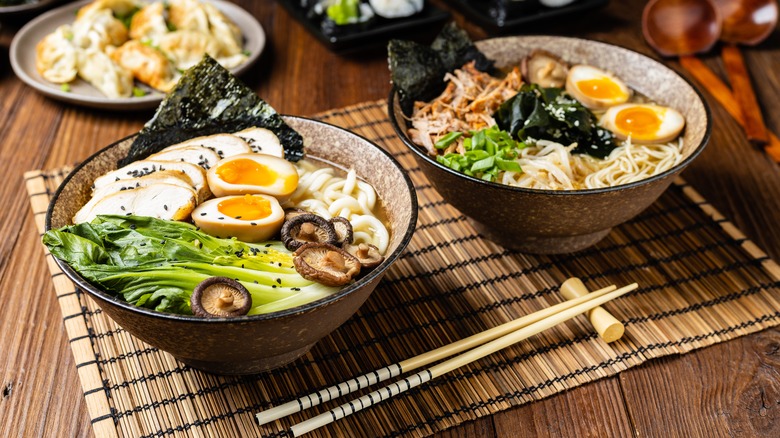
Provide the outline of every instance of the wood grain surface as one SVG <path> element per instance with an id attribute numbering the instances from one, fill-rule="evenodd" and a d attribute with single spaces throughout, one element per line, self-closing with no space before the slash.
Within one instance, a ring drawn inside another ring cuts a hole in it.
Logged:
<path id="1" fill-rule="evenodd" d="M 93 436 L 75 368 L 27 199 L 21 174 L 30 169 L 53 168 L 78 162 L 104 146 L 139 129 L 152 112 L 113 113 L 64 105 L 39 95 L 14 76 L 7 57 L 10 42 L 23 21 L 17 18 L 3 21 L 0 30 L 0 132 L 0 268 L 0 436 L 20 437 Z M 772 329 L 681 356 L 661 359 L 542 401 L 494 415 L 441 433 L 443 437 L 565 436 L 780 436 L 780 330 Z M 268 45 L 258 64 L 242 78 L 282 113 L 304 115 L 386 96 L 390 86 L 385 53 L 381 49 L 348 57 L 330 53 L 273 1 L 237 1 L 258 18 L 268 34 Z M 706 150 L 682 176 L 773 258 L 780 261 L 780 169 L 763 151 L 750 145 L 738 123 L 713 98 L 705 93 L 713 114 L 713 136 Z M 610 42 L 656 57 L 641 38 L 640 20 L 643 1 L 612 1 L 605 9 L 519 29 L 524 34 L 550 34 L 584 37 Z M 780 132 L 780 38 L 776 30 L 764 44 L 743 51 L 769 130 Z M 489 36 L 455 12 L 455 17 L 476 40 Z M 706 56 L 704 61 L 725 81 L 724 69 L 717 56 Z M 683 71 L 674 60 L 665 60 L 672 68 Z"/>

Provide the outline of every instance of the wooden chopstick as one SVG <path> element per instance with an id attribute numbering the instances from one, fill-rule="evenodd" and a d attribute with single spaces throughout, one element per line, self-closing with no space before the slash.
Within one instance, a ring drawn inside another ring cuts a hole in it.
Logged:
<path id="1" fill-rule="evenodd" d="M 731 86 L 734 91 L 733 95 L 738 103 L 741 110 L 744 122 L 744 127 L 747 138 L 753 143 L 758 146 L 762 146 L 768 143 L 768 134 L 752 83 L 740 49 L 735 44 L 724 44 L 721 55 Z"/>
<path id="2" fill-rule="evenodd" d="M 400 362 L 378 369 L 357 377 L 278 406 L 256 413 L 257 422 L 262 425 L 320 404 L 413 370 L 493 340 L 562 311 L 602 296 L 616 289 L 616 285 L 611 285 L 578 298 L 563 302 L 449 344 Z"/>
<path id="3" fill-rule="evenodd" d="M 452 358 L 382 388 L 359 398 L 355 399 L 329 411 L 292 426 L 289 431 L 292 436 L 299 436 L 350 415 L 408 390 L 465 365 L 473 362 L 550 328 L 565 321 L 573 318 L 637 288 L 637 283 L 629 285 L 579 304 L 493 340 Z"/>
<path id="4" fill-rule="evenodd" d="M 699 58 L 692 56 L 681 56 L 679 60 L 682 67 L 692 75 L 727 111 L 736 120 L 744 127 L 746 122 L 741 112 L 740 107 L 730 88 L 703 62 Z M 768 131 L 769 142 L 764 148 L 765 152 L 776 162 L 780 163 L 780 138 L 770 131 Z"/>

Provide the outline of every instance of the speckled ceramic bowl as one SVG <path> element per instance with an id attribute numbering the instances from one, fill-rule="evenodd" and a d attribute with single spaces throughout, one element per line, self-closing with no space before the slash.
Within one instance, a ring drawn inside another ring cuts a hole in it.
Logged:
<path id="1" fill-rule="evenodd" d="M 705 147 L 710 134 L 709 110 L 698 91 L 688 82 L 666 66 L 637 52 L 595 41 L 572 38 L 541 36 L 522 36 L 491 39 L 476 43 L 477 47 L 500 67 L 515 65 L 533 49 L 541 48 L 558 55 L 568 62 L 590 64 L 613 72 L 635 90 L 660 104 L 675 108 L 684 115 L 687 124 L 683 133 L 683 161 L 666 172 L 639 182 L 609 188 L 568 191 L 539 190 L 520 188 L 485 181 L 462 174 L 439 164 L 420 147 L 414 144 L 407 135 L 407 123 L 400 108 L 396 89 L 391 90 L 388 111 L 396 132 L 412 152 L 426 176 L 444 199 L 464 213 L 482 235 L 507 247 L 530 253 L 563 253 L 572 252 L 591 246 L 606 236 L 611 228 L 632 218 L 655 201 L 674 179 Z"/>
<path id="2" fill-rule="evenodd" d="M 58 262 L 66 275 L 91 296 L 108 315 L 134 336 L 173 355 L 179 360 L 196 368 L 219 374 L 244 374 L 260 372 L 284 365 L 303 355 L 319 340 L 334 330 L 354 314 L 376 287 L 386 270 L 397 258 L 411 239 L 417 221 L 417 199 L 411 182 L 400 166 L 387 152 L 364 138 L 329 124 L 297 117 L 285 117 L 285 121 L 304 136 L 307 155 L 347 168 L 351 167 L 375 188 L 387 211 L 391 234 L 391 241 L 384 262 L 358 281 L 333 295 L 296 308 L 263 315 L 208 319 L 163 313 L 133 306 L 92 285 L 63 262 Z M 127 138 L 109 146 L 87 159 L 68 176 L 52 199 L 46 218 L 46 230 L 70 224 L 74 214 L 90 197 L 91 185 L 96 177 L 115 168 L 117 160 L 126 156 L 133 138 Z"/>

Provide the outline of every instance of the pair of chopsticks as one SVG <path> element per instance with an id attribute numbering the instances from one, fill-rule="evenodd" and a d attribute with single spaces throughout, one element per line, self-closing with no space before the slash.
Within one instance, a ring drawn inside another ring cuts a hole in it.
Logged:
<path id="1" fill-rule="evenodd" d="M 637 288 L 638 284 L 634 283 L 618 289 L 613 285 L 550 307 L 411 358 L 379 369 L 256 414 L 257 422 L 262 425 L 389 379 L 457 354 L 465 352 L 342 405 L 290 427 L 289 431 L 292 436 L 300 436 L 392 397 L 440 376 L 498 351 L 584 313 Z"/>

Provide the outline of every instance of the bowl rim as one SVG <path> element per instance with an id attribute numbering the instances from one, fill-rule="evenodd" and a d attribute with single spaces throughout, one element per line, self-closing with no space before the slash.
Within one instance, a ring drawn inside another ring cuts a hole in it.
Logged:
<path id="1" fill-rule="evenodd" d="M 51 255 L 53 259 L 65 274 L 76 286 L 97 298 L 127 310 L 146 316 L 172 321 L 180 321 L 199 324 L 245 323 L 280 319 L 309 312 L 342 299 L 367 284 L 382 276 L 392 263 L 398 258 L 408 245 L 415 231 L 418 215 L 418 200 L 414 186 L 407 172 L 392 154 L 374 142 L 359 134 L 329 123 L 302 116 L 281 115 L 285 119 L 300 120 L 325 126 L 357 137 L 383 153 L 400 172 L 411 197 L 410 216 L 407 227 L 397 248 L 387 256 L 382 263 L 357 281 L 333 294 L 296 307 L 259 315 L 246 315 L 237 317 L 205 318 L 189 315 L 167 313 L 133 305 L 93 285 L 65 262 Z M 45 221 L 45 231 L 52 229 L 51 223 L 54 206 L 65 187 L 76 174 L 81 169 L 106 151 L 139 134 L 135 133 L 114 142 L 94 153 L 73 168 L 60 185 L 52 197 L 46 212 Z"/>
<path id="2" fill-rule="evenodd" d="M 608 187 L 589 189 L 563 190 L 537 189 L 514 186 L 484 180 L 461 173 L 445 166 L 429 156 L 422 148 L 411 141 L 406 133 L 401 130 L 401 125 L 396 117 L 394 108 L 398 95 L 398 87 L 393 83 L 387 99 L 387 113 L 394 131 L 408 149 L 434 166 L 454 176 L 463 178 L 470 182 L 497 189 L 526 194 L 541 194 L 549 196 L 582 196 L 617 191 L 634 188 L 659 180 L 664 179 L 681 171 L 691 163 L 703 150 L 710 140 L 712 127 L 712 118 L 711 111 L 702 93 L 690 80 L 659 61 L 637 51 L 618 45 L 591 39 L 550 35 L 523 35 L 493 38 L 477 41 L 475 44 L 485 41 L 527 39 L 542 37 L 560 40 L 581 41 L 591 44 L 599 45 L 632 53 L 644 58 L 662 69 L 667 70 L 687 83 L 695 93 L 704 108 L 706 124 L 702 139 L 694 150 L 688 156 L 675 166 L 659 174 L 634 182 Z M 406 127 L 406 120 L 402 121 Z"/>

